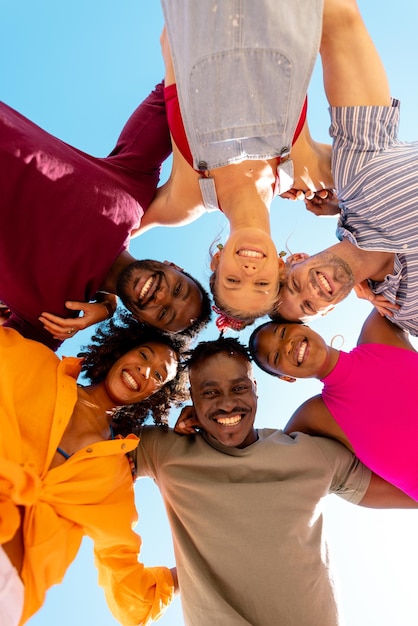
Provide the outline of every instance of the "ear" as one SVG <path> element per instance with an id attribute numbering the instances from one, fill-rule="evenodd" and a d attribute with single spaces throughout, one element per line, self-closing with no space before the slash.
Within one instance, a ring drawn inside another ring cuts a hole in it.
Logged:
<path id="1" fill-rule="evenodd" d="M 174 427 L 174 431 L 180 434 L 186 435 L 195 434 L 196 428 L 199 428 L 201 425 L 197 417 L 193 406 L 185 406 L 182 410 L 180 415 Z"/>
<path id="2" fill-rule="evenodd" d="M 289 256 L 286 261 L 287 264 L 292 265 L 299 262 L 304 261 L 310 257 L 307 253 L 296 253 L 289 255 Z"/>
<path id="3" fill-rule="evenodd" d="M 166 265 L 170 266 L 179 271 L 182 272 L 184 271 L 182 267 L 179 266 L 172 262 L 165 260 L 163 263 Z"/>
<path id="4" fill-rule="evenodd" d="M 278 257 L 279 275 L 279 279 L 280 281 L 284 281 L 286 277 L 287 271 L 287 269 L 285 261 L 279 255 Z"/>
<path id="5" fill-rule="evenodd" d="M 220 259 L 221 253 L 221 251 L 217 251 L 212 257 L 210 264 L 210 268 L 213 272 L 214 271 L 217 269 Z"/>
<path id="6" fill-rule="evenodd" d="M 296 382 L 297 379 L 293 377 L 284 375 L 279 375 L 278 378 L 284 381 L 289 382 L 291 383 Z"/>

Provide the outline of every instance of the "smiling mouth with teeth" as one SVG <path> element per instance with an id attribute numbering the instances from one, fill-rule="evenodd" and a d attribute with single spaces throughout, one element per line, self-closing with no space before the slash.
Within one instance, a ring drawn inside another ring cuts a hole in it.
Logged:
<path id="1" fill-rule="evenodd" d="M 326 278 L 321 272 L 317 272 L 316 274 L 317 280 L 319 284 L 322 288 L 328 295 L 332 295 L 332 288 L 329 282 Z"/>
<path id="2" fill-rule="evenodd" d="M 234 426 L 238 424 L 242 419 L 242 415 L 233 415 L 235 416 L 221 417 L 215 418 L 214 421 L 220 425 L 225 426 Z"/>
<path id="3" fill-rule="evenodd" d="M 297 353 L 297 363 L 299 366 L 303 362 L 306 350 L 308 346 L 308 342 L 305 338 L 301 343 L 299 349 Z"/>
<path id="4" fill-rule="evenodd" d="M 140 292 L 137 298 L 141 301 L 146 298 L 146 297 L 153 285 L 156 279 L 157 278 L 153 275 L 147 279 Z"/>
<path id="5" fill-rule="evenodd" d="M 137 391 L 139 390 L 139 386 L 136 382 L 132 375 L 128 372 L 124 370 L 122 372 L 122 378 L 126 385 L 133 391 Z"/>
<path id="6" fill-rule="evenodd" d="M 265 257 L 264 253 L 263 253 L 259 251 L 248 249 L 241 249 L 237 251 L 238 256 L 251 258 L 256 259 L 262 259 Z"/>

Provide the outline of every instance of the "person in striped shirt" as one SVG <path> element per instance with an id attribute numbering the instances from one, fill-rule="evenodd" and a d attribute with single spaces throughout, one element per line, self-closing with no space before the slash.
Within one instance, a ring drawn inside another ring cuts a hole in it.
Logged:
<path id="1" fill-rule="evenodd" d="M 340 213 L 337 232 L 340 242 L 312 256 L 303 253 L 291 255 L 287 262 L 287 275 L 279 295 L 279 301 L 272 316 L 278 313 L 288 320 L 304 319 L 330 310 L 348 295 L 353 287 L 359 283 L 368 285 L 368 296 L 379 310 L 399 326 L 414 335 L 418 335 L 418 245 L 418 232 L 415 226 L 418 215 L 418 178 L 416 174 L 418 162 L 418 142 L 406 143 L 397 138 L 399 119 L 399 102 L 391 98 L 388 80 L 381 60 L 361 17 L 355 0 L 326 0 L 321 51 L 325 90 L 330 105 L 332 146 L 332 167 L 335 191 L 339 202 L 331 195 L 325 201 L 318 197 L 305 203 L 317 214 Z M 304 189 L 305 198 L 311 198 L 316 190 Z M 293 189 L 287 197 L 296 197 L 299 190 Z M 333 20 L 333 28 L 327 27 L 327 20 Z"/>

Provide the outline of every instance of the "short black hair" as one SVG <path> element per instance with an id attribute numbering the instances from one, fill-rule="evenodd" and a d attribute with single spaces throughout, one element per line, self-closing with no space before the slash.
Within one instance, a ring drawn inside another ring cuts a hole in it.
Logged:
<path id="1" fill-rule="evenodd" d="M 204 362 L 208 358 L 217 354 L 224 353 L 231 355 L 237 355 L 250 362 L 252 360 L 247 347 L 241 343 L 237 338 L 225 337 L 221 335 L 218 339 L 210 341 L 201 342 L 192 350 L 186 353 L 185 365 L 189 369 Z"/>
<path id="2" fill-rule="evenodd" d="M 113 420 L 117 427 L 117 432 L 124 435 L 137 431 L 147 418 L 151 416 L 157 425 L 167 425 L 170 407 L 174 406 L 178 407 L 188 398 L 187 377 L 184 366 L 181 362 L 183 353 L 188 345 L 185 340 L 177 334 L 166 333 L 156 328 L 145 325 L 133 318 L 131 314 L 124 310 L 118 310 L 114 317 L 100 324 L 92 337 L 89 345 L 83 346 L 77 356 L 83 358 L 82 371 L 86 379 L 92 384 L 96 384 L 104 380 L 114 363 L 125 354 L 137 346 L 151 341 L 161 343 L 168 346 L 178 355 L 179 363 L 176 376 L 151 396 L 138 403 L 120 407 L 114 413 Z"/>
<path id="3" fill-rule="evenodd" d="M 270 375 L 274 375 L 274 373 L 270 371 L 259 361 L 256 349 L 255 348 L 255 344 L 256 338 L 259 332 L 267 325 L 273 323 L 272 321 L 268 321 L 255 328 L 251 334 L 249 340 L 249 344 L 248 348 L 252 359 L 257 366 L 263 371 Z"/>

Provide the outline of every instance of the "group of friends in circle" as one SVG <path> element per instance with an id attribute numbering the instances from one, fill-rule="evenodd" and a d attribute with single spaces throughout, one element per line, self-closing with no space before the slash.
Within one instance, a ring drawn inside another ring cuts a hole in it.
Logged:
<path id="1" fill-rule="evenodd" d="M 98 579 L 114 617 L 125 626 L 156 621 L 179 591 L 186 625 L 339 625 L 342 619 L 325 542 L 320 502 L 330 492 L 360 506 L 418 509 L 417 396 L 418 355 L 409 337 L 418 335 L 418 238 L 414 227 L 418 209 L 418 144 L 398 140 L 399 102 L 392 98 L 385 70 L 354 0 L 243 1 L 238 11 L 231 0 L 162 0 L 165 24 L 160 40 L 166 75 L 128 119 L 111 154 L 97 159 L 59 140 L 5 104 L 0 102 L 0 175 L 2 194 L 2 227 L 0 231 L 0 616 L 2 626 L 23 625 L 43 605 L 48 588 L 61 581 L 86 534 L 93 540 Z M 209 291 L 175 262 L 133 258 L 128 241 L 156 226 L 183 226 L 216 209 L 223 213 L 230 229 L 227 240 L 211 246 Z M 337 243 L 316 254 L 280 254 L 271 236 L 270 205 L 277 194 L 290 201 L 301 198 L 315 215 L 337 215 Z M 135 476 L 152 477 L 162 493 L 173 536 L 176 567 L 145 567 L 140 560 L 140 537 L 131 528 L 137 517 L 134 495 Z M 282 430 L 256 428 L 257 392 L 252 363 L 275 378 L 293 382 L 298 378 L 318 378 L 323 392 L 300 405 Z M 330 346 L 308 325 L 309 319 L 329 312 L 353 291 L 373 304 L 353 351 L 347 353 Z M 307 90 L 318 53 L 321 57 L 325 92 L 330 108 L 332 145 L 315 142 L 309 132 Z M 91 340 L 75 357 L 59 358 L 55 353 L 65 340 L 96 323 Z M 172 154 L 172 171 L 166 183 L 159 185 L 161 165 Z M 167 424 L 171 408 L 183 408 L 174 429 Z M 397 432 L 408 433 L 400 449 L 393 446 L 395 418 Z M 214 340 L 199 341 L 200 332 L 213 326 Z M 251 325 L 249 345 L 243 345 L 239 332 Z"/>

